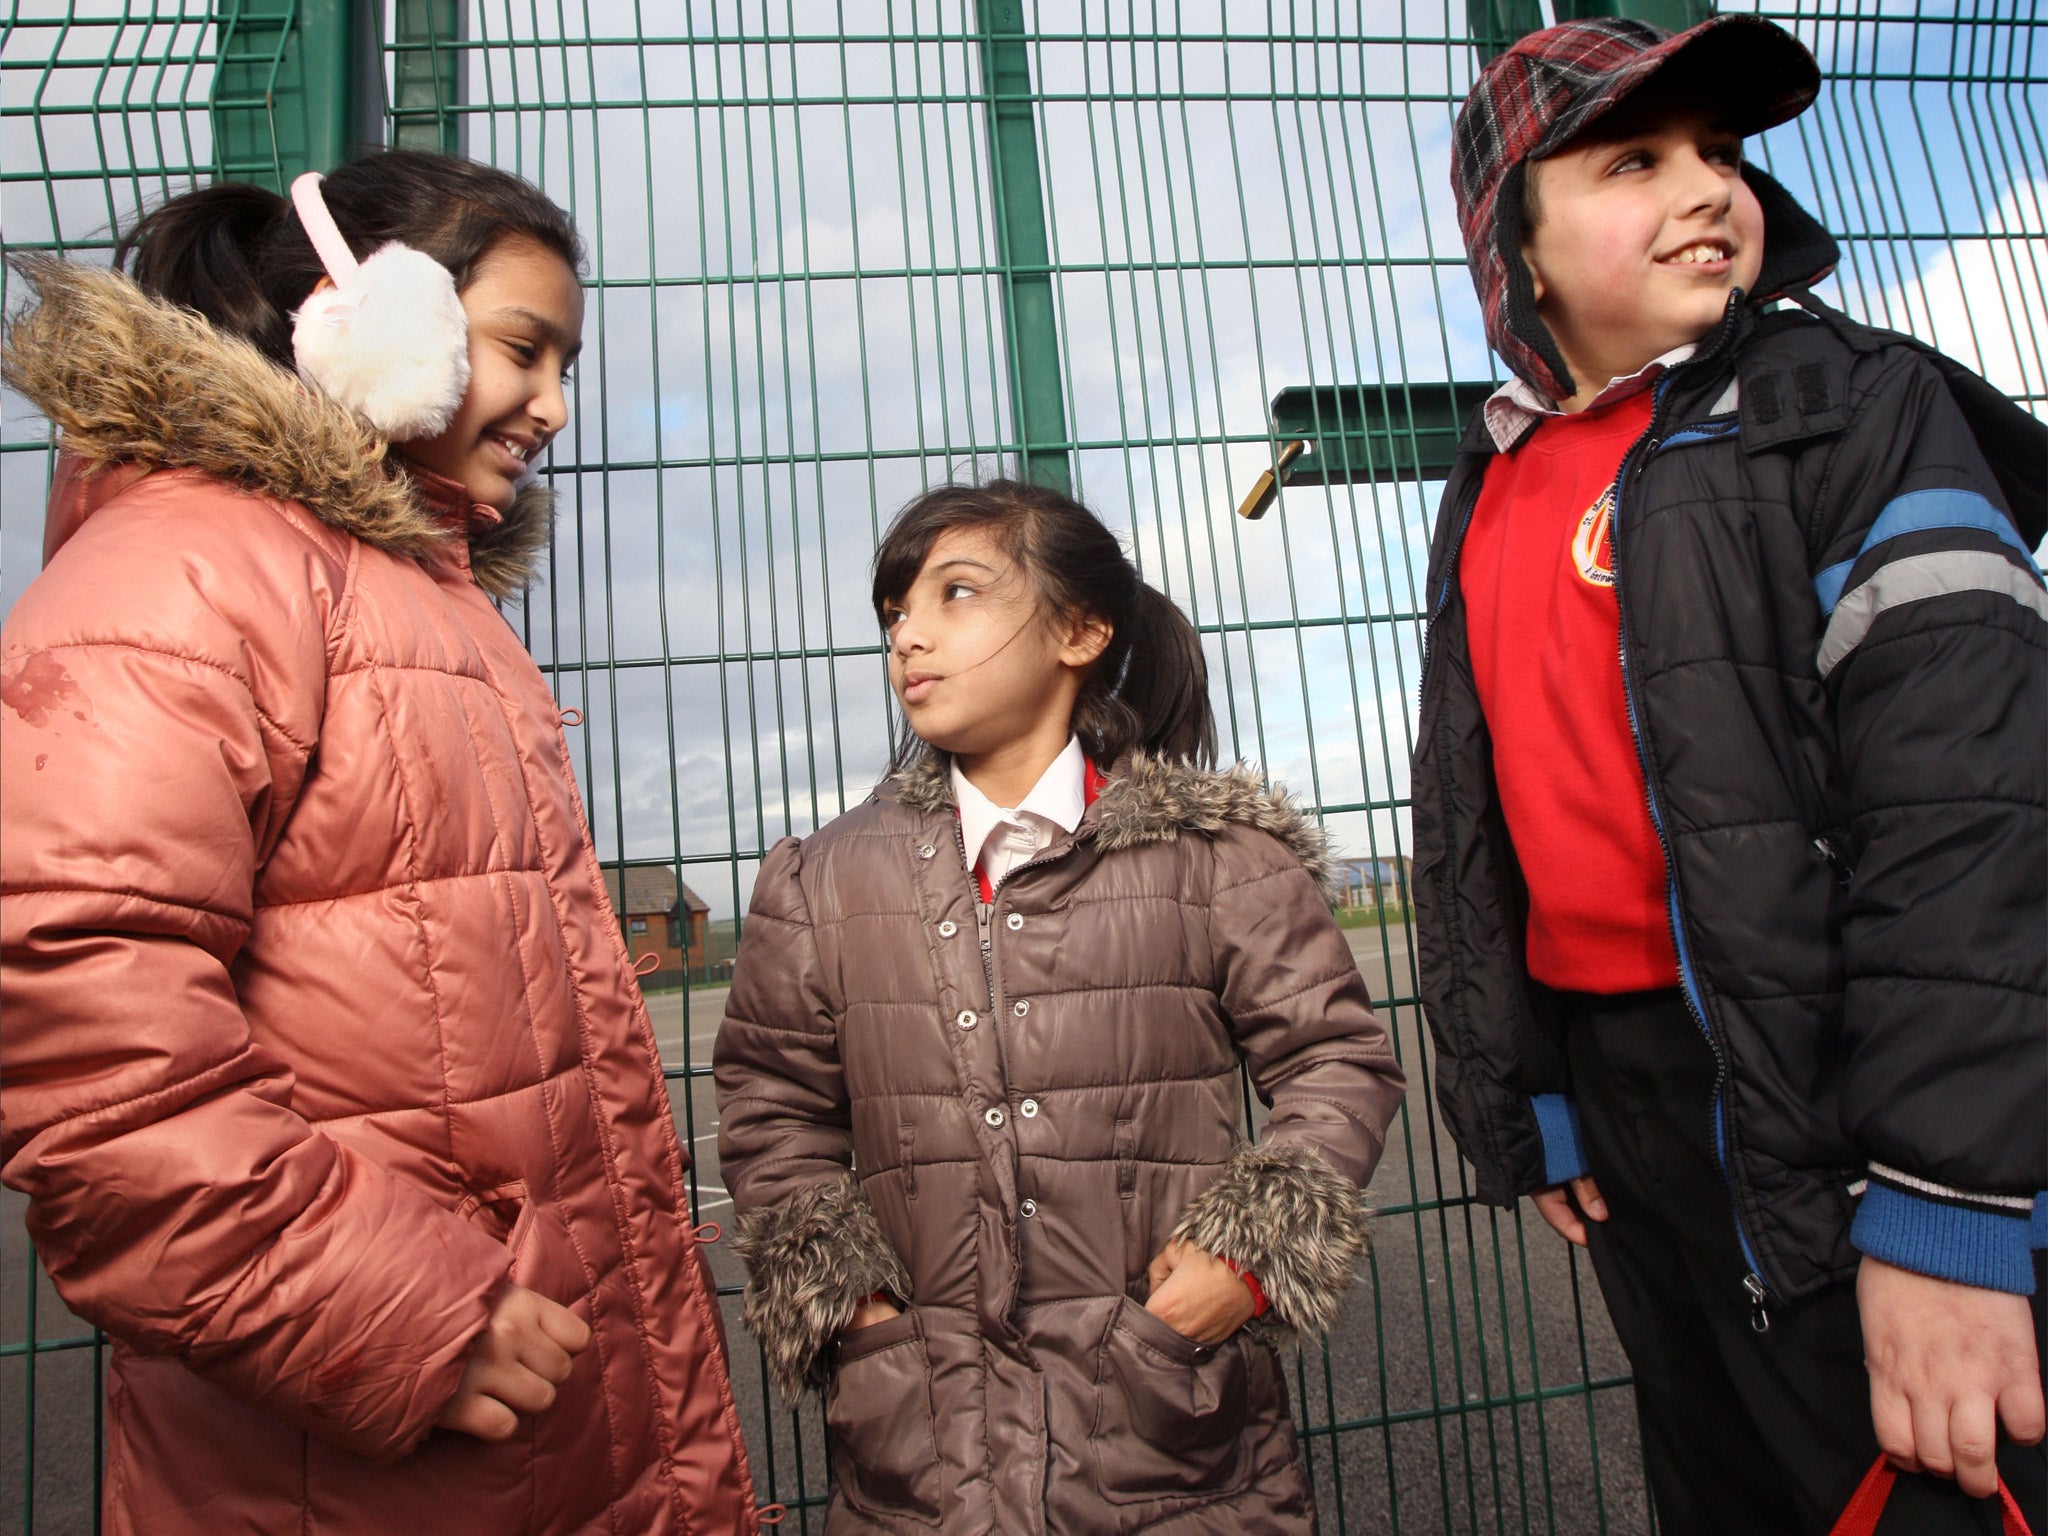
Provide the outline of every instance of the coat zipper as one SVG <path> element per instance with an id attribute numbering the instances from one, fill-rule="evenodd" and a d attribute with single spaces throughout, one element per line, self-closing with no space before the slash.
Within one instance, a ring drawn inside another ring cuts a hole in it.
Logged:
<path id="1" fill-rule="evenodd" d="M 1714 1053 L 1716 1067 L 1709 1128 L 1717 1165 L 1729 1195 L 1731 1216 L 1747 1269 L 1741 1284 L 1749 1304 L 1751 1328 L 1759 1334 L 1769 1331 L 1768 1284 L 1743 1222 L 1728 1156 L 1723 1096 L 1729 1073 L 1726 1049 L 1709 1022 L 1699 993 L 1685 934 L 1672 846 L 1658 802 L 1643 737 L 1628 647 L 1629 629 L 1620 543 L 1625 495 L 1631 474 L 1663 445 L 1659 434 L 1668 393 L 1668 381 L 1658 386 L 1651 424 L 1628 452 L 1616 477 L 1612 532 L 1618 623 L 1618 648 L 1629 726 L 1643 776 L 1648 811 L 1667 865 L 1667 918 L 1680 971 L 1681 989 L 1691 1016 Z"/>
<path id="2" fill-rule="evenodd" d="M 956 811 L 954 826 L 956 846 L 960 855 L 960 865 L 975 888 L 974 899 L 981 961 L 983 966 L 988 1005 L 990 1028 L 996 1029 L 996 995 L 992 951 L 992 925 L 993 903 L 981 901 L 975 872 L 967 867 L 964 834 Z M 1005 1086 L 1007 1092 L 1007 1074 L 1005 1070 Z"/>
<path id="3" fill-rule="evenodd" d="M 997 901 L 983 902 L 980 897 L 978 880 L 973 870 L 967 868 L 964 834 L 957 811 L 954 820 L 955 841 L 960 857 L 960 865 L 973 885 L 978 939 L 988 1001 L 988 1024 L 997 1046 L 999 1069 L 1006 1101 L 1010 1090 L 1004 1035 L 998 1019 L 998 1002 L 993 951 L 993 921 Z M 1003 886 L 1017 874 L 1041 864 L 1050 863 L 1072 851 L 1071 845 L 1059 854 L 1042 854 L 1008 871 L 1002 881 L 993 882 L 993 895 L 999 898 Z"/>

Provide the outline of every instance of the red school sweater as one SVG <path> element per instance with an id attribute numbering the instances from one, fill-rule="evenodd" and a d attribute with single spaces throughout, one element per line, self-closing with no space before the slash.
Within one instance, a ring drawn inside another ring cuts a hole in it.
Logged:
<path id="1" fill-rule="evenodd" d="M 1599 409 L 1546 420 L 1512 452 L 1497 455 L 1488 468 L 1464 543 L 1460 574 L 1475 685 L 1493 742 L 1494 766 L 1505 820 L 1528 887 L 1527 962 L 1532 977 L 1554 988 L 1605 994 L 1674 986 L 1679 976 L 1667 906 L 1668 871 L 1653 822 L 1623 690 L 1610 518 L 1620 461 L 1649 424 L 1654 395 L 1648 389 Z"/>

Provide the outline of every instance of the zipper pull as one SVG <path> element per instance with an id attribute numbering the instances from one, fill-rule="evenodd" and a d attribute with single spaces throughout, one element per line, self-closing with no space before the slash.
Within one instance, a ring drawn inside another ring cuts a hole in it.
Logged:
<path id="1" fill-rule="evenodd" d="M 1812 841 L 1812 846 L 1829 866 L 1839 882 L 1845 886 L 1849 884 L 1852 872 L 1846 861 L 1830 840 L 1823 836 L 1816 836 Z"/>
<path id="2" fill-rule="evenodd" d="M 976 914 L 980 947 L 985 957 L 991 952 L 992 904 L 976 901 Z"/>
<path id="3" fill-rule="evenodd" d="M 1749 1297 L 1751 1310 L 1750 1323 L 1753 1331 L 1760 1335 L 1768 1333 L 1771 1325 L 1767 1304 L 1767 1293 L 1762 1280 L 1753 1272 L 1743 1278 L 1743 1288 Z"/>

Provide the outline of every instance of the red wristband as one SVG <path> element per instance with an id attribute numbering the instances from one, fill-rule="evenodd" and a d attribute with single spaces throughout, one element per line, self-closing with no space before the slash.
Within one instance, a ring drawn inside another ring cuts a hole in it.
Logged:
<path id="1" fill-rule="evenodd" d="M 1226 1257 L 1219 1260 L 1243 1281 L 1251 1294 L 1253 1301 L 1253 1316 L 1255 1320 L 1264 1317 L 1270 1309 L 1270 1301 L 1255 1274 L 1235 1261 Z"/>

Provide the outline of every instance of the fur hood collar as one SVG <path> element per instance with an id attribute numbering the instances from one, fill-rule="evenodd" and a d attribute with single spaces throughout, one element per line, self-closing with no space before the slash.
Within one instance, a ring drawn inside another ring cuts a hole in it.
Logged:
<path id="1" fill-rule="evenodd" d="M 387 459 L 388 443 L 353 413 L 281 369 L 245 340 L 219 332 L 196 313 L 150 297 L 124 275 L 37 255 L 21 255 L 12 264 L 39 296 L 8 325 L 0 373 L 58 429 L 62 448 L 89 470 L 119 464 L 144 469 L 192 468 L 257 494 L 298 503 L 322 522 L 382 549 L 417 557 L 466 528 L 472 575 L 493 598 L 511 597 L 531 583 L 553 530 L 554 492 L 538 485 L 523 488 L 506 514 L 475 507 L 455 484 L 422 472 L 396 472 Z"/>
<path id="2" fill-rule="evenodd" d="M 1234 823 L 1275 836 L 1298 858 L 1328 896 L 1337 890 L 1336 872 L 1325 829 L 1286 792 L 1267 783 L 1257 766 L 1241 762 L 1224 769 L 1205 769 L 1192 763 L 1132 753 L 1117 761 L 1077 832 L 1077 838 L 1092 838 L 1103 852 L 1177 840 L 1183 834 L 1212 834 Z M 876 794 L 921 814 L 952 811 L 951 756 L 928 749 L 918 760 L 884 780 Z"/>

